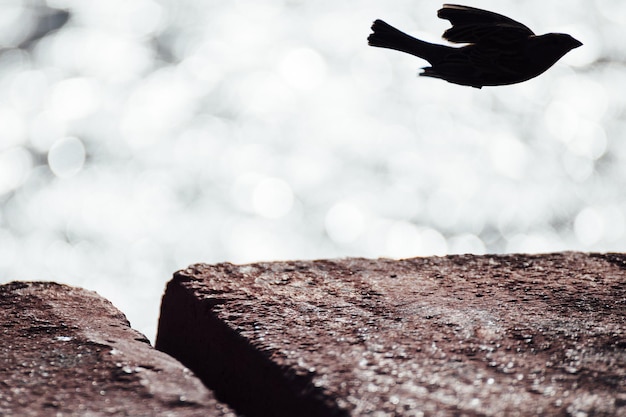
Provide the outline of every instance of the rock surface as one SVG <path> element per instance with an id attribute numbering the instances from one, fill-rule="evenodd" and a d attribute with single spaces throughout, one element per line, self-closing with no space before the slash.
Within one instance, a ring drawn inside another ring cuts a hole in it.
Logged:
<path id="1" fill-rule="evenodd" d="M 320 261 L 262 263 L 247 265 L 197 264 L 175 274 L 164 295 L 156 347 L 181 360 L 233 407 L 248 416 L 538 416 L 626 416 L 626 255 L 562 253 L 541 255 L 457 256 L 409 259 L 400 261 L 355 259 Z"/>
<path id="2" fill-rule="evenodd" d="M 218 402 L 195 376 L 174 359 L 152 348 L 142 334 L 130 328 L 125 316 L 110 303 L 93 292 L 53 283 L 33 282 L 15 282 L 0 286 L 0 365 L 0 416 L 151 416 L 235 416 L 229 408 Z"/>

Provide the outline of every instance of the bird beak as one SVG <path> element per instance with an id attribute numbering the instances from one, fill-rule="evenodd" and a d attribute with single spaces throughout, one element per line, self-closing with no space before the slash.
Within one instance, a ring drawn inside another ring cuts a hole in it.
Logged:
<path id="1" fill-rule="evenodd" d="M 573 38 L 572 38 L 574 42 L 573 41 L 572 48 L 573 49 L 577 48 L 583 45 L 583 43 Z"/>

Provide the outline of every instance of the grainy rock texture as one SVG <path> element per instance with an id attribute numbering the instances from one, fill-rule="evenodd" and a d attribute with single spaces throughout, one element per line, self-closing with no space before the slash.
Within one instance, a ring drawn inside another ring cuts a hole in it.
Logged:
<path id="1" fill-rule="evenodd" d="M 156 347 L 180 359 L 232 406 L 249 416 L 538 416 L 626 416 L 626 255 L 562 253 L 545 255 L 457 256 L 409 259 L 400 261 L 355 259 L 277 263 L 194 265 L 175 274 L 164 295 Z"/>
<path id="2" fill-rule="evenodd" d="M 212 395 L 194 375 L 174 359 L 152 348 L 142 334 L 130 328 L 125 316 L 110 303 L 93 292 L 53 283 L 31 282 L 13 282 L 0 287 L 0 416 L 87 416 L 91 417 L 100 416 L 234 416 L 227 407 L 216 401 Z"/>

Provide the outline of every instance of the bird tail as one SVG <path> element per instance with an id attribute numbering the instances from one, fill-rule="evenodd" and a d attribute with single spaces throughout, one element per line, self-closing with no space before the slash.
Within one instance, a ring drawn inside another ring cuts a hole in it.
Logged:
<path id="1" fill-rule="evenodd" d="M 442 59 L 448 47 L 441 45 L 432 44 L 415 38 L 378 19 L 373 24 L 371 28 L 374 32 L 368 36 L 368 44 L 372 46 L 397 50 L 417 56 L 426 60 L 432 65 Z"/>

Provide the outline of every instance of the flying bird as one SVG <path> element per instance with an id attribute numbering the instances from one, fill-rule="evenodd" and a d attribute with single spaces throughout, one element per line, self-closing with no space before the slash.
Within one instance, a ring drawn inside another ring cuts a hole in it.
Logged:
<path id="1" fill-rule="evenodd" d="M 370 46 L 392 49 L 411 54 L 424 59 L 430 63 L 431 67 L 425 67 L 420 75 L 442 79 L 452 83 L 476 87 L 506 85 L 526 81 L 539 75 L 547 70 L 569 51 L 583 44 L 568 34 L 552 33 L 536 36 L 527 26 L 505 16 L 492 12 L 462 5 L 444 4 L 437 14 L 439 18 L 449 20 L 453 27 L 444 32 L 443 38 L 454 43 L 462 43 L 468 45 L 456 47 L 434 44 L 417 39 L 397 29 L 381 20 L 376 20 L 371 27 L 373 31 L 367 39 Z"/>

